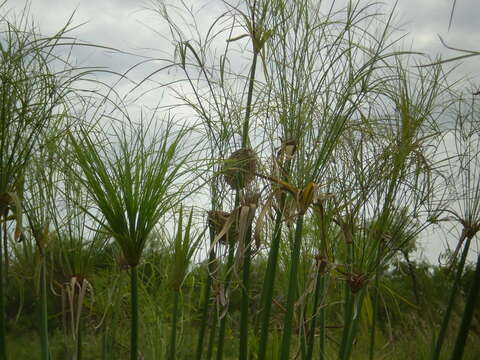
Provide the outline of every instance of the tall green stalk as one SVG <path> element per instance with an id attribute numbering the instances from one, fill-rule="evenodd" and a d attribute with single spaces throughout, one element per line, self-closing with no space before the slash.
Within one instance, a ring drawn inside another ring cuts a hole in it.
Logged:
<path id="1" fill-rule="evenodd" d="M 344 291 L 344 300 L 345 298 L 343 318 L 344 319 L 342 335 L 338 356 L 338 360 L 347 360 L 350 358 L 355 338 L 357 334 L 361 311 L 366 290 L 362 283 L 356 284 L 357 279 L 349 277 L 356 276 L 353 274 L 354 270 L 355 256 L 354 227 L 353 223 L 349 222 L 344 224 L 343 228 L 346 245 L 346 253 L 347 251 L 346 261 L 348 276 L 346 280 Z"/>
<path id="2" fill-rule="evenodd" d="M 343 349 L 341 349 L 341 360 L 346 360 L 350 359 L 358 327 L 360 320 L 360 315 L 363 304 L 363 300 L 365 295 L 365 289 L 361 289 L 358 293 L 352 295 L 352 310 L 355 310 L 353 314 L 351 314 L 351 319 L 349 323 L 347 338 Z"/>
<path id="3" fill-rule="evenodd" d="M 324 280 L 325 274 L 321 273 L 321 270 L 317 268 L 317 275 L 316 280 L 314 297 L 312 311 L 311 321 L 309 334 L 308 334 L 306 359 L 311 360 L 313 356 L 314 346 L 315 342 L 314 341 L 315 337 L 316 325 L 317 318 L 319 314 L 318 306 L 320 301 L 320 298 L 324 296 Z"/>
<path id="4" fill-rule="evenodd" d="M 212 282 L 212 267 L 215 260 L 215 252 L 213 248 L 212 248 L 209 254 L 208 262 L 207 267 L 207 275 L 204 289 L 203 302 L 203 306 L 200 327 L 197 344 L 197 347 L 195 359 L 197 360 L 201 360 L 203 352 L 203 344 L 205 336 L 208 321 L 208 317 L 210 301 L 210 297 Z M 215 237 L 214 229 L 210 227 L 210 243 L 212 244 Z"/>
<path id="5" fill-rule="evenodd" d="M 240 321 L 240 337 L 239 360 L 247 360 L 248 356 L 248 330 L 249 300 L 249 295 L 251 251 L 251 243 L 252 229 L 251 224 L 247 224 L 248 228 L 245 238 L 240 240 L 245 242 L 245 252 L 243 257 L 242 272 L 242 295 Z M 257 29 L 257 24 L 254 23 L 256 14 L 254 12 L 252 15 L 253 26 L 251 35 L 253 44 L 253 55 L 249 80 L 246 104 L 245 118 L 242 131 L 242 148 L 246 148 L 250 142 L 249 138 L 250 118 L 252 106 L 256 70 L 259 52 L 263 44 L 259 45 L 261 40 L 256 36 L 262 36 L 260 28 L 262 19 L 260 19 L 260 25 Z M 252 11 L 257 11 L 254 6 Z"/>
<path id="6" fill-rule="evenodd" d="M 252 229 L 251 225 L 249 225 L 245 240 L 245 250 L 242 273 L 242 297 L 241 304 L 240 327 L 240 337 L 239 360 L 247 360 L 249 352 L 248 349 L 248 335 L 249 301 L 250 274 L 251 252 L 251 241 Z"/>
<path id="7" fill-rule="evenodd" d="M 225 279 L 223 291 L 227 292 L 229 288 L 232 274 L 232 269 L 234 261 L 235 249 L 235 243 L 232 241 L 230 241 L 229 245 L 227 262 L 226 269 L 227 274 Z M 225 340 L 226 326 L 227 316 L 226 312 L 222 318 L 221 317 L 219 328 L 218 344 L 217 349 L 217 353 L 216 360 L 223 360 L 223 353 Z"/>
<path id="8" fill-rule="evenodd" d="M 4 260 L 3 259 L 3 252 L 0 240 L 0 360 L 7 360 L 6 341 L 6 327 L 5 306 L 5 302 L 4 283 L 3 264 Z M 4 224 L 6 223 L 6 216 L 4 211 L 0 216 L 2 216 Z M 4 237 L 6 234 L 2 231 L 0 231 L 0 236 Z"/>
<path id="9" fill-rule="evenodd" d="M 131 278 L 131 341 L 130 360 L 137 360 L 138 358 L 138 312 L 138 285 L 137 266 L 132 266 L 130 270 Z"/>
<path id="10" fill-rule="evenodd" d="M 212 321 L 211 327 L 209 335 L 209 339 L 207 353 L 206 360 L 211 360 L 213 352 L 215 342 L 215 338 L 217 326 L 217 320 L 212 315 L 213 320 Z"/>
<path id="11" fill-rule="evenodd" d="M 449 298 L 446 310 L 443 318 L 432 359 L 433 360 L 438 360 L 440 357 L 442 349 L 449 323 L 451 315 L 457 296 L 466 260 L 470 246 L 471 241 L 472 237 L 467 237 L 466 240 L 459 264 L 458 265 Z"/>
<path id="12" fill-rule="evenodd" d="M 375 285 L 373 306 L 372 321 L 370 332 L 369 358 L 369 360 L 373 360 L 374 358 L 375 349 L 376 327 L 376 321 L 378 309 L 378 304 L 379 296 L 378 292 L 379 282 L 379 276 L 378 271 L 377 269 L 375 276 Z"/>
<path id="13" fill-rule="evenodd" d="M 319 342 L 319 360 L 324 360 L 326 356 L 326 316 L 327 316 L 326 312 L 326 308 L 327 307 L 323 306 L 320 310 L 319 321 L 320 321 Z M 321 284 L 322 294 L 326 294 L 326 287 L 327 281 L 323 275 Z M 313 343 L 312 346 L 313 348 Z"/>
<path id="14" fill-rule="evenodd" d="M 42 261 L 41 268 L 40 278 L 41 294 L 41 327 L 40 331 L 41 335 L 41 346 L 42 360 L 49 360 L 49 352 L 48 329 L 48 320 L 47 297 L 46 266 L 46 260 L 43 253 L 40 260 Z"/>
<path id="15" fill-rule="evenodd" d="M 345 302 L 343 319 L 344 319 L 342 335 L 342 339 L 340 344 L 339 353 L 339 360 L 345 360 L 345 353 L 350 337 L 353 320 L 354 309 L 355 295 L 351 293 L 351 291 L 346 284 L 346 289 L 344 299 L 345 297 Z"/>
<path id="16" fill-rule="evenodd" d="M 344 291 L 344 300 L 345 300 L 343 317 L 344 321 L 343 325 L 342 338 L 339 350 L 339 359 L 344 360 L 346 357 L 346 351 L 349 346 L 349 342 L 354 340 L 351 338 L 354 319 L 354 310 L 355 306 L 356 294 L 352 292 L 347 282 L 346 281 Z M 351 225 L 347 225 L 345 231 L 349 233 L 344 234 L 346 242 L 346 246 L 347 256 L 346 263 L 351 271 L 353 266 L 354 256 L 354 245 L 352 239 L 353 235 L 352 232 Z"/>
<path id="17" fill-rule="evenodd" d="M 282 225 L 283 209 L 285 205 L 286 194 L 283 192 L 281 195 L 279 212 L 277 212 L 275 222 L 272 239 L 270 246 L 266 272 L 265 277 L 263 282 L 261 304 L 261 313 L 260 317 L 261 325 L 261 330 L 258 356 L 258 360 L 265 360 L 268 341 L 270 320 L 273 297 L 273 293 L 275 281 L 275 276 L 276 272 L 282 232 Z"/>
<path id="18" fill-rule="evenodd" d="M 327 224 L 328 220 L 326 218 L 324 203 L 319 203 L 315 209 L 316 223 L 320 239 L 320 243 L 318 249 L 318 254 L 316 260 L 316 267 L 317 275 L 312 313 L 312 317 L 308 343 L 308 347 L 306 359 L 311 360 L 313 356 L 315 341 L 315 335 L 317 319 L 318 317 L 320 321 L 320 342 L 319 359 L 323 360 L 325 355 L 325 306 L 321 306 L 320 310 L 318 305 L 323 304 L 326 294 L 327 259 L 328 248 L 327 239 Z"/>
<path id="19" fill-rule="evenodd" d="M 172 317 L 171 326 L 171 331 L 169 348 L 168 355 L 167 359 L 175 359 L 176 357 L 176 339 L 177 327 L 179 308 L 179 303 L 180 291 L 178 290 L 174 290 L 173 301 Z"/>
<path id="20" fill-rule="evenodd" d="M 77 330 L 77 334 L 76 351 L 76 359 L 74 360 L 81 360 L 83 356 L 82 337 L 82 326 L 80 323 L 79 326 Z"/>
<path id="21" fill-rule="evenodd" d="M 247 360 L 248 356 L 248 335 L 249 295 L 249 286 L 251 254 L 251 239 L 252 231 L 251 224 L 248 224 L 247 232 L 244 239 L 239 240 L 245 242 L 245 252 L 242 257 L 243 258 L 242 271 L 242 292 L 240 322 L 240 337 L 239 360 Z M 250 23 L 250 34 L 253 45 L 253 55 L 248 85 L 245 116 L 242 128 L 242 148 L 247 148 L 250 144 L 249 134 L 250 124 L 250 117 L 251 113 L 256 70 L 259 52 L 267 38 L 262 38 L 264 34 L 261 29 L 261 23 L 265 14 L 259 19 L 260 24 L 255 23 L 256 10 L 255 5 L 251 8 L 252 12 L 252 23 Z M 224 343 L 226 315 L 222 320 L 220 328 L 219 339 L 219 343 Z M 240 196 L 237 191 L 235 203 L 236 208 L 239 204 Z M 229 249 L 229 257 L 228 261 L 230 264 L 230 257 L 232 249 Z M 220 345 L 219 352 L 220 358 L 217 357 L 218 360 L 223 356 L 220 352 Z M 230 271 L 230 267 L 227 267 L 227 271 Z M 223 344 L 221 350 L 223 353 Z M 233 266 L 233 256 L 232 258 L 232 264 Z"/>
<path id="22" fill-rule="evenodd" d="M 242 130 L 242 147 L 244 148 L 248 146 L 250 141 L 249 140 L 250 117 L 252 105 L 254 85 L 255 83 L 255 76 L 258 56 L 258 52 L 254 51 L 252 60 L 250 76 L 249 80 L 247 97 L 245 117 Z"/>
<path id="23" fill-rule="evenodd" d="M 372 323 L 370 331 L 369 359 L 369 360 L 373 360 L 374 358 L 375 349 L 376 329 L 377 318 L 379 297 L 379 293 L 378 288 L 379 290 L 380 274 L 380 261 L 381 243 L 379 240 L 376 254 L 376 264 L 375 268 L 374 291 L 373 312 L 372 317 Z"/>
<path id="24" fill-rule="evenodd" d="M 465 350 L 467 338 L 474 312 L 476 308 L 476 304 L 478 299 L 480 287 L 480 253 L 477 257 L 476 268 L 472 283 L 469 292 L 459 331 L 457 337 L 453 353 L 451 359 L 454 360 L 458 360 L 462 359 Z"/>
<path id="25" fill-rule="evenodd" d="M 101 360 L 107 360 L 108 348 L 108 339 L 107 341 L 108 335 L 108 330 L 107 326 L 104 325 L 102 330 L 102 334 L 101 353 Z"/>
<path id="26" fill-rule="evenodd" d="M 280 360 L 289 360 L 290 356 L 290 347 L 292 330 L 293 316 L 295 308 L 295 296 L 297 285 L 297 274 L 300 256 L 301 243 L 304 217 L 304 214 L 299 214 L 296 223 L 294 242 L 292 251 L 290 269 L 289 281 L 287 297 L 286 312 L 284 323 L 282 341 Z"/>

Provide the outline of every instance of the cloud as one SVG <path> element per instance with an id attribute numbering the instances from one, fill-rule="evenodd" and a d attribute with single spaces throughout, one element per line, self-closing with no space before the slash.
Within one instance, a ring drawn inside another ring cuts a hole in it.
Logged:
<path id="1" fill-rule="evenodd" d="M 29 0 L 31 12 L 43 33 L 51 35 L 63 26 L 74 12 L 73 25 L 85 24 L 74 30 L 71 35 L 85 41 L 151 56 L 159 56 L 162 50 L 171 52 L 170 44 L 162 36 L 169 36 L 167 24 L 152 10 L 160 3 L 153 0 L 140 2 L 124 0 Z M 474 9 L 478 7 L 477 0 L 458 0 L 454 15 L 452 28 L 448 31 L 448 24 L 453 0 L 403 0 L 398 2 L 394 22 L 403 31 L 408 33 L 404 43 L 413 50 L 424 52 L 433 58 L 440 56 L 446 58 L 459 55 L 459 53 L 445 48 L 439 40 L 438 34 L 451 46 L 468 49 L 480 50 L 480 18 Z M 91 49 L 81 49 L 76 56 L 80 62 L 84 61 L 90 65 L 109 66 L 116 71 L 124 70 L 135 63 L 134 58 L 118 57 L 104 52 Z M 228 8 L 219 1 L 190 1 L 195 17 L 195 21 L 202 31 L 206 32 L 213 19 Z M 477 74 L 480 57 L 464 61 L 460 68 L 458 77 L 464 74 Z M 26 0 L 9 1 L 6 7 L 18 10 L 25 6 Z M 346 1 L 338 1 L 338 6 L 342 6 Z M 384 11 L 390 10 L 387 5 L 382 7 Z M 185 28 L 187 34 L 192 30 Z M 188 14 L 184 18 L 188 20 Z"/>
<path id="2" fill-rule="evenodd" d="M 453 0 L 403 0 L 398 2 L 398 21 L 403 24 L 402 28 L 409 33 L 406 40 L 412 44 L 412 50 L 421 51 L 434 58 L 440 56 L 445 59 L 461 55 L 461 53 L 447 49 L 440 41 L 439 36 L 443 38 L 446 44 L 452 47 L 480 51 L 480 18 L 478 14 L 478 0 L 458 0 L 453 19 L 452 26 L 449 31 L 448 25 L 453 3 Z M 480 57 L 475 57 L 461 62 L 456 74 L 457 78 L 467 75 L 478 77 L 478 66 Z"/>

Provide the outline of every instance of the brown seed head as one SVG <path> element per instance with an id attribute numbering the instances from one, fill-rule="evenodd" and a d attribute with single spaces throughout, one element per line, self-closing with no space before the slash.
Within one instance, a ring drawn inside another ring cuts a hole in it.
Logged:
<path id="1" fill-rule="evenodd" d="M 242 148 L 232 153 L 230 157 L 224 161 L 222 173 L 223 173 L 225 180 L 230 187 L 237 190 L 244 188 L 254 179 L 257 167 L 258 160 L 256 154 L 252 149 L 246 148 Z"/>

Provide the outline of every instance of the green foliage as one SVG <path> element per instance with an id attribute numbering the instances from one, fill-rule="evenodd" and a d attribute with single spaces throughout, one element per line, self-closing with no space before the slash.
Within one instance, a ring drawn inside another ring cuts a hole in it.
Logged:
<path id="1" fill-rule="evenodd" d="M 74 158 L 83 173 L 79 173 L 75 167 L 71 168 L 72 174 L 78 175 L 78 180 L 84 185 L 100 214 L 95 213 L 86 209 L 95 221 L 102 225 L 105 231 L 117 241 L 128 264 L 133 267 L 139 264 L 148 236 L 159 221 L 181 198 L 181 193 L 185 186 L 178 188 L 174 182 L 185 173 L 185 163 L 188 153 L 180 159 L 176 158 L 181 143 L 187 132 L 183 128 L 176 134 L 172 134 L 173 124 L 168 122 L 164 130 L 157 132 L 149 125 L 141 125 L 137 128 L 122 124 L 119 130 L 114 128 L 114 136 L 100 145 L 96 144 L 90 134 L 82 128 L 77 139 L 71 132 L 69 138 Z"/>
<path id="2" fill-rule="evenodd" d="M 167 87 L 189 111 L 188 120 L 158 113 L 162 107 L 130 115 L 130 106 L 107 85 L 86 94 L 74 93 L 73 82 L 85 74 L 79 68 L 53 73 L 49 61 L 63 33 L 48 40 L 20 30 L 1 17 L 0 114 L 0 220 L 3 243 L 0 254 L 0 359 L 6 359 L 5 336 L 8 340 L 10 358 L 25 358 L 25 348 L 39 348 L 39 358 L 114 359 L 251 359 L 406 359 L 476 358 L 479 354 L 478 269 L 466 260 L 480 228 L 478 105 L 459 96 L 440 65 L 424 67 L 418 55 L 400 50 L 392 25 L 393 14 L 379 15 L 374 3 L 350 2 L 340 10 L 333 6 L 324 13 L 313 2 L 252 0 L 233 6 L 225 1 L 226 11 L 204 32 L 196 28 L 187 38 L 181 24 L 184 9 L 159 2 L 157 10 L 169 27 L 175 53 L 168 64 L 133 86 L 131 93 L 166 69 L 177 69 Z M 447 266 L 424 264 L 415 255 L 425 230 L 432 225 L 449 232 L 460 229 L 457 248 L 447 253 Z M 231 155 L 244 153 L 256 159 L 239 187 L 238 166 L 225 170 Z M 247 57 L 245 66 L 237 66 L 239 51 Z M 455 151 L 443 145 L 452 139 Z M 222 214 L 216 222 L 211 214 Z"/>

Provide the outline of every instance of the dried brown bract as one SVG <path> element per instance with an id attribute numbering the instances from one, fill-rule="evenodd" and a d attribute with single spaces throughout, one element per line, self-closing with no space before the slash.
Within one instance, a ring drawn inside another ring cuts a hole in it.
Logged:
<path id="1" fill-rule="evenodd" d="M 225 245 L 230 241 L 235 241 L 237 233 L 236 227 L 234 223 L 228 224 L 231 214 L 227 212 L 218 210 L 212 210 L 208 212 L 207 219 L 209 226 L 213 229 L 216 236 L 220 234 L 222 231 L 226 233 L 220 237 L 219 242 Z M 227 225 L 229 229 L 224 229 Z"/>

